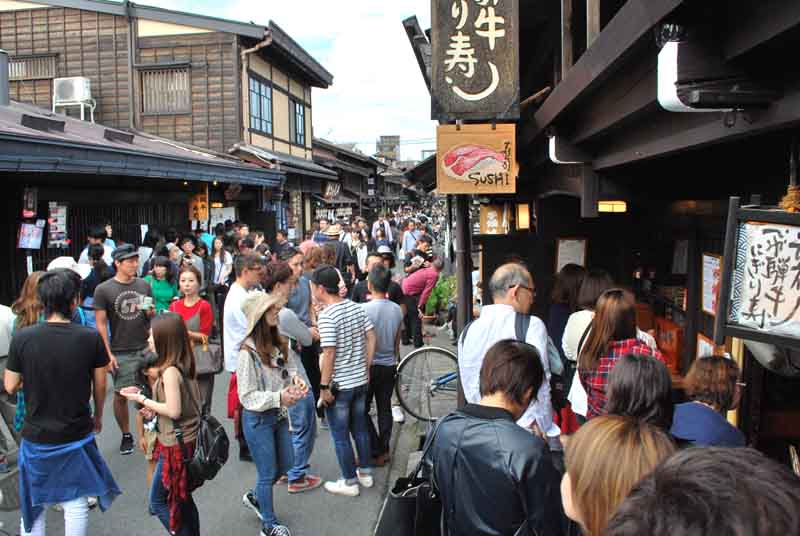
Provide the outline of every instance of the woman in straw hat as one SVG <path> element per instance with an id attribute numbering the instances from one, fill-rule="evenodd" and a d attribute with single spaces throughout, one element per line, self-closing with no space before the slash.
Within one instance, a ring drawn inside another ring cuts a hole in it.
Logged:
<path id="1" fill-rule="evenodd" d="M 243 407 L 242 427 L 257 469 L 257 482 L 254 490 L 245 494 L 242 501 L 257 514 L 262 522 L 262 536 L 288 536 L 291 532 L 284 526 L 279 524 L 273 508 L 273 485 L 293 467 L 293 449 L 286 410 L 307 395 L 308 387 L 298 374 L 297 365 L 290 358 L 287 340 L 278 334 L 278 315 L 286 300 L 285 296 L 277 293 L 269 294 L 258 292 L 250 295 L 241 306 L 248 322 L 247 336 L 240 350 L 237 369 L 238 394 Z"/>

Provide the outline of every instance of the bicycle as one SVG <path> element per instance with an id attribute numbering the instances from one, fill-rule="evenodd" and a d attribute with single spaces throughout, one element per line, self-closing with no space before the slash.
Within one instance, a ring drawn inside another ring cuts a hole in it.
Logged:
<path id="1" fill-rule="evenodd" d="M 433 422 L 455 410 L 457 405 L 458 379 L 458 364 L 456 355 L 449 350 L 432 346 L 427 346 L 412 351 L 399 363 L 395 390 L 398 400 L 403 409 L 417 419 L 422 421 Z"/>

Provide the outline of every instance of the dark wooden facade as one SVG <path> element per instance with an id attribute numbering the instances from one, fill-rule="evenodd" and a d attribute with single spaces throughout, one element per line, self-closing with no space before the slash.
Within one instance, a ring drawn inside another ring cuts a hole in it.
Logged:
<path id="1" fill-rule="evenodd" d="M 56 77 L 82 76 L 91 79 L 92 93 L 98 104 L 95 114 L 96 121 L 117 128 L 129 127 L 129 87 L 130 73 L 128 67 L 129 41 L 130 34 L 128 20 L 124 17 L 103 13 L 58 7 L 0 12 L 0 48 L 6 50 L 12 58 L 42 55 L 56 55 Z M 11 81 L 11 99 L 31 103 L 49 109 L 52 105 L 52 79 Z"/>

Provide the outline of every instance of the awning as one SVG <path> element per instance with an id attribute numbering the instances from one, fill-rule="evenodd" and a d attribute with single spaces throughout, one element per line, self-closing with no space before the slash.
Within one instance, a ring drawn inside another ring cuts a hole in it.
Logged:
<path id="1" fill-rule="evenodd" d="M 277 170 L 271 170 L 243 162 L 230 156 L 164 139 L 146 133 L 123 131 L 53 113 L 31 105 L 12 102 L 10 106 L 0 106 L 0 171 L 50 173 L 76 173 L 98 175 L 116 175 L 193 181 L 239 183 L 278 188 L 283 184 L 284 174 Z"/>
<path id="2" fill-rule="evenodd" d="M 329 180 L 338 179 L 336 172 L 314 163 L 313 161 L 279 152 L 248 144 L 236 144 L 228 151 L 232 154 L 241 153 L 251 156 L 262 165 L 272 167 L 288 174 L 295 174 L 324 179 Z"/>

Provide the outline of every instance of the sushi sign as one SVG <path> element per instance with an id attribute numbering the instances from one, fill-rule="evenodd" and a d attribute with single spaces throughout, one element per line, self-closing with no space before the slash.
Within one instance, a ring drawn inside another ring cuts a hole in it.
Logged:
<path id="1" fill-rule="evenodd" d="M 440 125 L 437 130 L 437 194 L 497 194 L 516 193 L 516 178 L 517 172 L 516 159 L 515 124 L 479 125 Z"/>
<path id="2" fill-rule="evenodd" d="M 519 0 L 432 0 L 432 56 L 431 75 L 432 119 L 443 121 L 462 119 L 487 120 L 513 120 L 519 118 L 519 38 L 518 34 Z"/>

